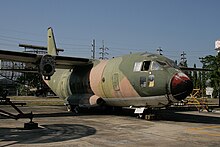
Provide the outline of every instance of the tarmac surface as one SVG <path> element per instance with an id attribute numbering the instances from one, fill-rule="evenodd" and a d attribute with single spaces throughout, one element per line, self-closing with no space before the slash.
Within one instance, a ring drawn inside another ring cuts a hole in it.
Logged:
<path id="1" fill-rule="evenodd" d="M 22 146 L 47 146 L 45 147 L 52 146 L 54 147 L 59 146 L 104 146 L 110 146 L 108 147 L 117 146 L 156 146 L 165 147 L 188 146 L 192 147 L 203 146 L 211 146 L 216 147 L 220 145 L 220 113 L 204 112 L 200 113 L 197 111 L 162 110 L 157 112 L 160 117 L 160 120 L 149 121 L 136 118 L 133 114 L 125 112 L 117 113 L 112 113 L 96 111 L 89 111 L 76 115 L 71 112 L 67 112 L 65 106 L 24 106 L 19 108 L 26 113 L 32 111 L 36 115 L 33 121 L 39 123 L 39 129 L 27 130 L 23 129 L 24 123 L 28 122 L 28 119 L 13 120 L 13 119 L 0 118 L 0 147 L 6 147 L 11 146 L 15 147 Z M 6 110 L 16 114 L 9 106 L 0 106 Z"/>

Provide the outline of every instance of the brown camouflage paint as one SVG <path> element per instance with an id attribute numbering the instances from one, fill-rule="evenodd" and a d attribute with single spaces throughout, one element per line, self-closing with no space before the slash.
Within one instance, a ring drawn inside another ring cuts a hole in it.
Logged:
<path id="1" fill-rule="evenodd" d="M 90 84 L 91 88 L 95 95 L 102 97 L 105 96 L 105 95 L 102 89 L 102 85 L 99 83 L 101 83 L 103 79 L 102 80 L 102 75 L 106 65 L 109 62 L 106 60 L 101 60 L 100 63 L 99 63 L 94 67 L 92 69 L 90 73 L 90 78 L 89 76 L 90 82 Z"/>
<path id="2" fill-rule="evenodd" d="M 127 78 L 121 71 L 119 67 L 121 63 L 123 60 L 124 59 L 119 57 L 117 58 L 111 59 L 108 61 L 102 61 L 91 70 L 90 75 L 90 84 L 93 91 L 97 96 L 105 98 L 114 98 L 133 97 L 138 97 L 140 96 L 135 90 Z"/>
<path id="3" fill-rule="evenodd" d="M 121 80 L 120 85 L 120 86 L 122 97 L 140 97 L 140 96 L 135 90 L 129 81 L 126 77 L 125 75 L 124 78 Z"/>

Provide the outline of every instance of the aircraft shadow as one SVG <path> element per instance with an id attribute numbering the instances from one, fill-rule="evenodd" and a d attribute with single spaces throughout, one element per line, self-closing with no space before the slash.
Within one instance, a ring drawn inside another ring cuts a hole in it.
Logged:
<path id="1" fill-rule="evenodd" d="M 26 130 L 19 128 L 0 128 L 0 140 L 5 141 L 16 141 L 13 143 L 4 145 L 4 146 L 8 146 L 16 144 L 32 144 L 47 143 L 65 141 L 70 140 L 77 139 L 88 136 L 93 135 L 96 133 L 96 129 L 92 127 L 87 126 L 78 124 L 53 124 L 49 125 L 42 125 L 42 127 L 38 129 L 30 130 Z"/>
<path id="2" fill-rule="evenodd" d="M 59 112 L 55 113 L 51 112 L 47 113 L 42 113 L 34 114 L 34 118 L 52 117 L 63 117 L 67 116 L 65 117 L 72 116 L 84 116 L 101 115 L 115 115 L 128 116 L 132 115 L 133 111 L 132 112 L 129 110 L 120 110 L 122 109 L 115 111 L 114 111 L 111 109 L 94 108 L 89 108 L 91 109 L 80 109 L 79 113 L 69 112 L 65 111 L 67 112 Z"/>
<path id="3" fill-rule="evenodd" d="M 174 110 L 162 110 L 155 113 L 158 115 L 159 119 L 159 121 L 166 121 L 183 122 L 196 123 L 213 124 L 220 124 L 220 117 L 218 117 L 217 116 L 217 115 L 219 116 L 219 114 L 215 114 L 211 112 L 213 115 L 206 115 L 208 112 L 202 113 L 201 111 L 200 115 L 198 111 L 196 113 L 196 111 L 192 114 L 186 113 L 182 113 L 180 111 Z M 186 111 L 182 111 L 182 112 L 188 112 Z M 214 116 L 215 115 L 216 115 L 216 117 Z"/>
<path id="4" fill-rule="evenodd" d="M 38 118 L 49 117 L 64 117 L 67 116 L 65 117 L 70 116 L 75 116 L 75 114 L 71 112 L 58 112 L 56 113 L 48 113 L 34 114 L 34 118 Z"/>
<path id="5" fill-rule="evenodd" d="M 191 112 L 191 110 L 186 110 L 178 109 L 174 110 L 164 109 L 159 109 L 161 110 L 156 110 L 154 111 L 157 117 L 156 121 L 163 121 L 182 122 L 195 123 L 214 124 L 220 124 L 220 114 L 214 114 L 211 112 L 209 113 L 213 115 L 211 115 L 210 116 L 208 112 L 202 113 L 204 112 L 199 113 L 198 111 L 193 111 L 193 114 L 187 113 L 188 112 L 186 111 Z M 130 117 L 134 117 L 138 116 L 134 114 L 134 110 L 128 109 L 121 109 L 123 110 L 111 111 L 99 111 L 95 110 L 91 111 L 85 111 L 82 113 L 78 114 L 78 116 L 93 115 L 106 115 L 119 116 Z M 182 112 L 187 112 L 185 113 L 180 113 Z M 206 115 L 207 114 L 209 115 Z"/>
<path id="6" fill-rule="evenodd" d="M 155 112 L 158 117 L 159 118 L 155 121 L 164 121 L 183 122 L 195 123 L 214 124 L 220 124 L 220 119 L 219 114 L 216 114 L 216 118 L 214 114 L 210 112 L 211 115 L 205 115 L 210 113 L 208 113 L 208 112 L 203 115 L 200 115 L 204 113 L 199 113 L 198 111 L 194 111 L 193 114 L 189 113 L 187 113 L 188 110 L 177 109 L 173 110 L 167 109 L 163 109 L 159 110 L 155 110 Z M 77 114 L 76 114 L 72 112 L 62 112 L 52 113 L 54 112 L 46 113 L 34 114 L 34 118 L 54 117 L 58 117 L 79 116 L 87 116 L 100 115 L 107 116 L 105 115 L 117 116 L 132 117 L 136 117 L 136 115 L 134 115 L 134 110 L 128 109 L 121 109 L 114 111 L 107 109 L 84 109 L 86 110 L 82 110 Z M 182 112 L 187 112 L 185 113 L 180 113 Z"/>

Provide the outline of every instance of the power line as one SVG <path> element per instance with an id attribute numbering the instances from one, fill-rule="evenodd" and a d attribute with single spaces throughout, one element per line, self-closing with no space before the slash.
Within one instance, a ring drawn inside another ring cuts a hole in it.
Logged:
<path id="1" fill-rule="evenodd" d="M 1 37 L 9 39 L 18 40 L 26 41 L 39 42 L 46 42 L 44 41 L 39 41 L 27 39 L 15 37 L 12 37 L 1 35 L 0 36 Z"/>

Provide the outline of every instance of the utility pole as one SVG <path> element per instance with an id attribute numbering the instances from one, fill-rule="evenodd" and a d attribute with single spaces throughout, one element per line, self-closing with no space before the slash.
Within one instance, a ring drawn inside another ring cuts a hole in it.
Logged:
<path id="1" fill-rule="evenodd" d="M 157 51 L 159 55 L 163 55 L 163 51 L 161 47 L 159 47 L 158 46 Z"/>
<path id="2" fill-rule="evenodd" d="M 92 54 L 91 58 L 92 56 L 92 59 L 95 59 L 95 46 L 96 48 L 95 43 L 95 39 L 93 39 L 92 46 L 92 51 L 91 49 Z"/>
<path id="3" fill-rule="evenodd" d="M 105 48 L 104 41 L 103 39 L 102 41 L 102 47 L 98 49 L 100 49 L 99 55 L 100 53 L 100 56 L 101 54 L 100 59 L 105 60 L 103 59 L 107 59 L 109 58 L 105 57 L 105 55 L 109 55 L 110 54 L 106 51 L 109 50 L 106 46 Z"/>
<path id="4" fill-rule="evenodd" d="M 186 54 L 183 50 L 183 53 L 181 53 L 181 60 L 179 64 L 179 66 L 186 67 L 187 67 L 187 61 L 185 56 Z"/>
<path id="5" fill-rule="evenodd" d="M 204 87 L 205 89 L 204 85 L 205 86 L 204 82 L 205 84 L 204 80 L 205 76 L 204 72 L 202 72 L 202 78 L 201 76 L 202 85 L 201 83 L 202 93 L 202 99 L 204 96 Z M 204 57 L 199 57 L 199 59 L 202 64 L 202 68 L 204 68 L 205 62 L 204 61 Z"/>
<path id="6" fill-rule="evenodd" d="M 183 51 L 183 53 L 181 53 L 181 62 L 182 60 L 185 64 L 186 59 L 185 55 L 187 54 Z"/>

